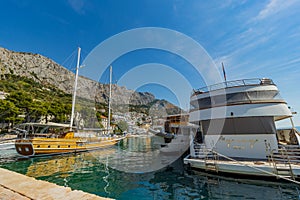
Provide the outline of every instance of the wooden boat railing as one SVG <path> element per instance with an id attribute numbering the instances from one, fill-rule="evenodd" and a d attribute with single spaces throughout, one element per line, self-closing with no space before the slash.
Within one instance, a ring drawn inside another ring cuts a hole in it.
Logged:
<path id="1" fill-rule="evenodd" d="M 298 145 L 280 145 L 278 151 L 279 152 L 272 151 L 270 156 L 272 155 L 273 158 L 278 162 L 286 163 L 289 162 L 293 164 L 300 164 L 300 149 Z"/>

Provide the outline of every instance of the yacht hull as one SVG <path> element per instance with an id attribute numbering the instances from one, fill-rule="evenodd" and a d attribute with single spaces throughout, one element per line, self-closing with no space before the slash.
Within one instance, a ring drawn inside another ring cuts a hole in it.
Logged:
<path id="1" fill-rule="evenodd" d="M 300 164 L 291 164 L 291 166 L 284 164 L 280 164 L 275 167 L 271 162 L 263 161 L 236 161 L 212 160 L 208 160 L 196 158 L 191 158 L 190 155 L 184 158 L 184 163 L 188 165 L 192 168 L 202 170 L 209 172 L 218 173 L 224 173 L 237 175 L 250 176 L 273 177 L 281 178 L 290 180 L 295 178 L 300 179 Z M 280 173 L 277 171 L 280 167 Z"/>

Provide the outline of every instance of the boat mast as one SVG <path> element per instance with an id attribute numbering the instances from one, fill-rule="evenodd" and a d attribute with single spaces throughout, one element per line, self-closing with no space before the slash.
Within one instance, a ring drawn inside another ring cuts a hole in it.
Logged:
<path id="1" fill-rule="evenodd" d="M 73 122 L 75 107 L 76 93 L 77 89 L 78 73 L 79 66 L 80 62 L 80 55 L 81 49 L 82 48 L 78 47 L 78 53 L 77 60 L 76 71 L 74 84 L 74 88 L 72 102 L 72 109 L 70 123 L 70 131 L 72 131 Z"/>
<path id="2" fill-rule="evenodd" d="M 111 107 L 111 98 L 112 82 L 112 66 L 110 66 L 109 73 L 109 92 L 108 107 L 108 125 L 107 123 L 108 134 L 110 131 L 110 123 Z"/>

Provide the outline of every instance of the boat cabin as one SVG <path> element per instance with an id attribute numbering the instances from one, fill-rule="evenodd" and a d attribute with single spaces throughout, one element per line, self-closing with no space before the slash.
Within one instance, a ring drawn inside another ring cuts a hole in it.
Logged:
<path id="1" fill-rule="evenodd" d="M 74 132 L 70 131 L 70 127 L 66 124 L 52 123 L 43 124 L 39 123 L 22 123 L 24 124 L 20 124 L 14 128 L 18 136 L 18 138 L 36 137 L 55 138 L 73 138 L 74 136 Z"/>

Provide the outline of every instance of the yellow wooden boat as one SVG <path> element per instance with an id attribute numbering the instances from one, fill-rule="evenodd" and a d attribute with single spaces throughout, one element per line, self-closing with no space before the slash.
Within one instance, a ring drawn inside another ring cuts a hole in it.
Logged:
<path id="1" fill-rule="evenodd" d="M 19 131 L 19 138 L 15 142 L 15 147 L 17 152 L 22 155 L 26 156 L 30 156 L 50 154 L 60 154 L 65 153 L 80 152 L 89 150 L 93 150 L 113 145 L 125 137 L 123 136 L 96 136 L 88 137 L 84 136 L 82 137 L 76 136 L 72 130 L 74 115 L 75 104 L 78 73 L 80 58 L 80 53 L 81 49 L 78 47 L 78 55 L 75 78 L 74 89 L 72 103 L 72 111 L 70 120 L 71 120 L 70 124 L 61 124 L 51 123 L 44 124 L 32 123 L 22 124 L 27 127 L 16 130 Z M 108 116 L 111 116 L 110 111 L 111 90 L 112 80 L 111 81 L 112 73 L 112 67 L 110 67 L 110 84 L 109 82 L 110 90 L 109 88 Z M 106 132 L 110 132 L 110 117 L 108 117 L 107 129 Z"/>
<path id="2" fill-rule="evenodd" d="M 16 151 L 20 154 L 24 156 L 34 156 L 39 155 L 58 154 L 67 153 L 80 152 L 102 148 L 110 146 L 115 144 L 125 137 L 116 135 L 112 136 L 104 136 L 106 135 L 98 136 L 89 134 L 89 136 L 75 136 L 74 131 L 69 131 L 69 125 L 63 124 L 57 124 L 51 123 L 47 124 L 31 123 L 24 123 L 24 129 L 17 128 L 19 132 L 18 135 L 19 139 L 16 139 L 15 144 Z"/>

